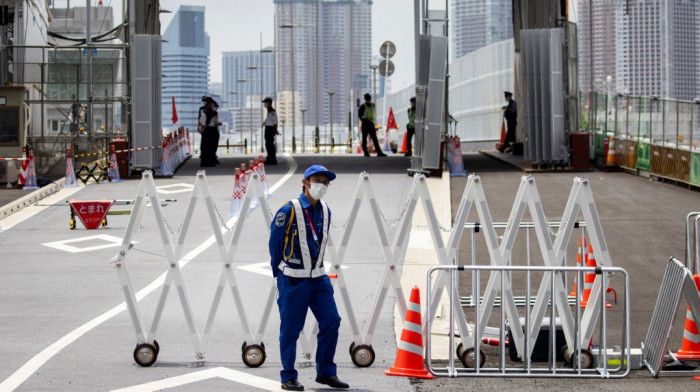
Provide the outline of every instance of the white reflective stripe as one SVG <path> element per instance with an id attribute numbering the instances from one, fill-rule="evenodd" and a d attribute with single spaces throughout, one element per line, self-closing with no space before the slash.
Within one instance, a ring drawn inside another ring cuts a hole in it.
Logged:
<path id="1" fill-rule="evenodd" d="M 319 254 L 317 260 L 322 262 L 324 256 L 326 245 L 328 239 L 329 225 L 329 210 L 327 205 L 324 201 L 320 201 L 322 206 L 323 218 L 323 223 L 322 234 L 323 238 L 320 245 Z"/>
<path id="2" fill-rule="evenodd" d="M 302 269 L 296 269 L 290 268 L 282 261 L 279 266 L 280 271 L 286 276 L 290 277 L 299 278 L 310 278 L 308 277 L 314 278 L 326 275 L 325 268 L 321 267 L 316 268 L 309 273 L 309 271 Z"/>
<path id="3" fill-rule="evenodd" d="M 311 261 L 310 251 L 308 246 L 306 229 L 305 226 L 305 220 L 302 206 L 299 199 L 294 199 L 290 202 L 292 202 L 296 217 L 297 228 L 304 269 L 310 268 L 312 264 Z"/>
<path id="4" fill-rule="evenodd" d="M 700 343 L 700 334 L 694 334 L 686 329 L 684 332 L 683 337 L 686 340 L 690 341 L 694 344 L 696 344 Z"/>
<path id="5" fill-rule="evenodd" d="M 288 263 L 300 265 L 302 264 L 302 261 L 298 259 L 291 258 L 285 261 Z"/>
<path id="6" fill-rule="evenodd" d="M 422 334 L 422 326 L 419 324 L 414 323 L 406 321 L 405 321 L 403 325 L 403 329 L 423 335 Z"/>
<path id="7" fill-rule="evenodd" d="M 402 341 L 399 341 L 398 348 L 402 350 L 410 352 L 418 355 L 423 356 L 423 348 L 420 346 L 410 343 Z"/>
<path id="8" fill-rule="evenodd" d="M 420 304 L 419 304 L 412 302 L 408 302 L 408 307 L 407 305 L 408 310 L 415 312 L 420 314 L 421 312 Z"/>

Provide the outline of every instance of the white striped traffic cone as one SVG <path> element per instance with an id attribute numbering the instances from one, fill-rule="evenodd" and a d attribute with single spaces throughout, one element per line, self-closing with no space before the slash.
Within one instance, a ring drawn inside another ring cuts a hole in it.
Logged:
<path id="1" fill-rule="evenodd" d="M 29 149 L 29 157 L 27 171 L 27 175 L 25 184 L 22 190 L 32 190 L 39 189 L 36 179 L 36 172 L 34 163 L 33 158 L 33 150 Z"/>
<path id="2" fill-rule="evenodd" d="M 260 178 L 263 185 L 263 191 L 266 199 L 271 197 L 266 177 L 266 173 L 264 163 L 264 158 L 262 154 L 258 157 L 259 162 L 258 164 L 259 168 Z"/>
<path id="3" fill-rule="evenodd" d="M 66 173 L 65 180 L 63 188 L 67 188 L 78 187 L 79 185 L 77 182 L 74 167 L 72 161 L 72 153 L 70 148 L 67 149 L 66 168 Z"/>
<path id="4" fill-rule="evenodd" d="M 240 169 L 236 167 L 235 172 L 235 177 L 233 190 L 232 195 L 232 200 L 230 205 L 230 209 L 228 215 L 229 217 L 238 215 L 240 211 L 242 205 L 242 201 L 244 194 L 241 183 Z"/>
<path id="5" fill-rule="evenodd" d="M 20 170 L 18 176 L 17 188 L 22 189 L 26 182 L 28 164 L 29 164 L 27 157 L 27 148 L 23 146 L 22 151 L 22 158 L 26 158 L 20 162 Z"/>
<path id="6" fill-rule="evenodd" d="M 110 165 L 108 171 L 108 175 L 110 182 L 125 182 L 120 177 L 119 170 L 117 162 L 116 154 L 114 145 L 111 146 L 110 161 Z"/>

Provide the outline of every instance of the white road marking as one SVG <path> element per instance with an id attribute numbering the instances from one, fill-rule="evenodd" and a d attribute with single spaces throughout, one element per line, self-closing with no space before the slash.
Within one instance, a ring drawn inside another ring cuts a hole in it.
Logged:
<path id="1" fill-rule="evenodd" d="M 183 375 L 160 380 L 112 391 L 113 392 L 149 392 L 160 391 L 167 388 L 172 388 L 214 378 L 219 378 L 269 391 L 281 391 L 281 385 L 279 382 L 249 374 L 244 372 L 222 367 L 217 367 Z M 235 386 L 231 386 L 232 390 Z"/>
<path id="2" fill-rule="evenodd" d="M 114 247 L 119 247 L 123 239 L 104 234 L 99 235 L 96 235 L 73 239 L 43 243 L 42 245 L 48 247 L 72 253 L 79 253 L 102 249 Z M 71 246 L 71 244 L 87 241 L 99 241 L 103 244 L 84 247 Z"/>
<path id="3" fill-rule="evenodd" d="M 0 392 L 8 391 L 12 391 L 18 387 L 37 371 L 44 364 L 63 349 L 88 332 L 113 317 L 126 310 L 126 304 L 123 302 L 99 316 L 91 320 L 72 331 L 34 356 L 0 384 Z M 180 264 L 182 268 L 191 260 L 215 243 L 215 237 L 212 235 L 199 246 L 184 256 Z M 288 157 L 290 162 L 290 167 L 286 174 L 277 182 L 269 188 L 271 194 L 277 190 L 288 180 L 293 176 L 297 168 L 296 162 L 289 153 L 282 154 Z M 136 293 L 136 297 L 139 301 L 144 297 L 163 285 L 166 273 L 164 273 L 146 287 Z M 238 217 L 235 217 L 226 222 L 227 227 L 231 227 Z"/>
<path id="4" fill-rule="evenodd" d="M 192 192 L 194 185 L 185 183 L 176 183 L 178 184 L 173 184 L 161 186 L 156 187 L 158 193 L 169 194 L 181 193 L 188 192 Z M 173 190 L 169 190 L 169 188 L 174 188 Z"/>

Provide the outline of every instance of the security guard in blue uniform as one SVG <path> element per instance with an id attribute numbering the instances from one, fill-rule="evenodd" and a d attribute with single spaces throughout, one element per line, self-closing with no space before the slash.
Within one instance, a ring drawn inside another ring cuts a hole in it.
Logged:
<path id="1" fill-rule="evenodd" d="M 328 238 L 331 215 L 327 204 L 320 200 L 325 194 L 331 181 L 337 176 L 322 165 L 313 165 L 306 170 L 302 179 L 303 191 L 298 198 L 285 203 L 277 212 L 271 224 L 271 232 L 269 246 L 273 275 L 276 279 L 278 294 L 277 302 L 280 314 L 280 350 L 283 369 L 281 373 L 282 390 L 304 391 L 304 387 L 298 382 L 298 373 L 294 367 L 298 337 L 303 329 L 308 309 L 312 311 L 318 323 L 316 362 L 317 382 L 335 388 L 348 389 L 348 385 L 338 379 L 334 359 L 341 319 L 333 295 L 333 289 L 324 267 L 323 257 Z"/>

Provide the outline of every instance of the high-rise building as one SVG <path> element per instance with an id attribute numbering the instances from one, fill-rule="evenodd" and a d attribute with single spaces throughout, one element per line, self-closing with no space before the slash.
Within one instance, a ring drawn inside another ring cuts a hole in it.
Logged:
<path id="1" fill-rule="evenodd" d="M 228 102 L 224 107 L 239 108 L 249 106 L 251 100 L 250 96 L 255 96 L 256 100 L 260 96 L 274 96 L 274 54 L 271 48 L 263 48 L 262 55 L 259 50 L 251 51 L 234 51 L 222 53 L 222 98 Z M 262 69 L 262 93 L 260 92 L 261 84 L 260 79 Z M 246 80 L 246 82 L 236 82 L 240 80 Z M 251 70 L 250 67 L 256 67 Z M 262 60 L 262 68 L 260 66 Z"/>
<path id="2" fill-rule="evenodd" d="M 181 5 L 163 34 L 162 55 L 162 123 L 164 127 L 172 126 L 171 116 L 172 108 L 172 97 L 175 97 L 178 116 L 178 124 L 192 129 L 196 129 L 198 110 L 201 105 L 201 97 L 208 94 L 209 76 L 209 37 L 205 32 L 205 6 L 189 6 Z"/>
<path id="3" fill-rule="evenodd" d="M 508 39 L 513 38 L 512 7 L 511 0 L 451 0 L 450 25 L 451 51 L 452 59 L 457 59 L 467 54 L 490 44 Z"/>
<path id="4" fill-rule="evenodd" d="M 579 4 L 579 40 L 580 88 L 585 91 L 591 90 L 591 78 L 593 90 L 683 99 L 693 99 L 700 94 L 700 2 L 692 0 L 631 0 L 623 2 L 611 0 L 582 0 Z M 593 35 L 589 34 L 593 25 Z M 611 76 L 609 84 L 606 76 Z"/>
<path id="5" fill-rule="evenodd" d="M 328 124 L 330 117 L 330 102 L 327 92 L 333 90 L 333 122 L 345 124 L 350 107 L 350 62 L 352 58 L 353 88 L 353 101 L 371 89 L 371 69 L 369 68 L 371 56 L 371 0 L 274 0 L 276 11 L 276 36 L 278 92 L 295 90 L 300 98 L 294 103 L 297 119 L 301 109 L 306 109 L 306 124 L 314 124 L 316 116 L 316 92 L 319 91 L 319 123 Z M 316 49 L 318 44 L 321 57 L 317 66 Z M 352 50 L 350 50 L 350 32 L 352 32 Z M 292 67 L 294 71 L 294 86 L 292 86 Z M 317 40 L 317 24 L 321 25 L 320 29 Z M 292 98 L 292 93 L 281 96 Z M 281 103 L 291 108 L 291 103 Z M 349 22 L 352 11 L 352 24 Z M 355 101 L 351 106 L 355 110 Z M 317 15 L 321 16 L 318 24 Z M 321 10 L 317 9 L 319 3 Z"/>

